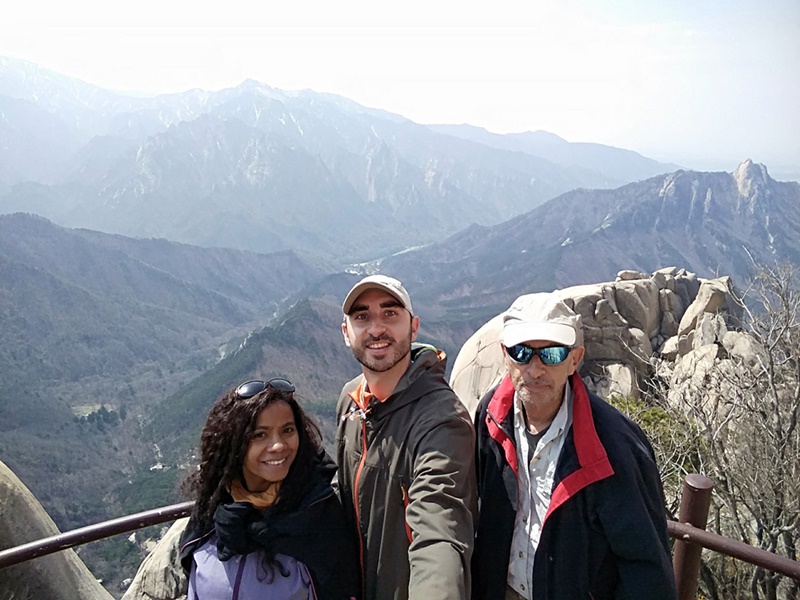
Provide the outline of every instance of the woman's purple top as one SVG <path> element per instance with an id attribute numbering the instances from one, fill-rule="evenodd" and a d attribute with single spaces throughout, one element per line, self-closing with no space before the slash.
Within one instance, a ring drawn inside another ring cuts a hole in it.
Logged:
<path id="1" fill-rule="evenodd" d="M 237 555 L 227 561 L 220 561 L 217 552 L 217 539 L 215 534 L 194 552 L 189 577 L 188 600 L 260 600 L 267 598 L 278 600 L 313 600 L 317 598 L 309 571 L 304 564 L 291 557 L 279 554 L 275 555 L 275 563 L 265 567 L 262 551 L 243 555 Z"/>

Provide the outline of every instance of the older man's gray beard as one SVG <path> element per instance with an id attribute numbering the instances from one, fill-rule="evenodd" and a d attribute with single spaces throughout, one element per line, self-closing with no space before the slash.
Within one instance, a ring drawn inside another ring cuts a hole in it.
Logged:
<path id="1" fill-rule="evenodd" d="M 367 369 L 373 372 L 380 373 L 385 372 L 390 370 L 403 360 L 410 353 L 411 337 L 412 337 L 410 326 L 409 331 L 408 338 L 401 343 L 386 334 L 376 337 L 370 337 L 359 346 L 352 345 L 352 351 L 355 358 Z M 391 343 L 392 353 L 381 359 L 371 359 L 367 357 L 367 351 L 366 344 L 377 341 L 385 341 Z"/>

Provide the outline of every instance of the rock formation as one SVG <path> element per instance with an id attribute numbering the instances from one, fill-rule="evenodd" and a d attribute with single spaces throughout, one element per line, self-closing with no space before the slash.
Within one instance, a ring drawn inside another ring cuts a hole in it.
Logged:
<path id="1" fill-rule="evenodd" d="M 142 563 L 130 586 L 121 600 L 186 600 L 187 581 L 179 560 L 179 542 L 188 521 L 188 517 L 175 522 Z"/>
<path id="2" fill-rule="evenodd" d="M 684 270 L 671 267 L 648 274 L 632 271 L 621 271 L 614 282 L 570 287 L 556 292 L 581 316 L 586 354 L 580 370 L 588 386 L 600 396 L 639 396 L 645 380 L 652 372 L 651 362 L 654 356 L 674 362 L 700 347 L 724 338 L 728 334 L 727 344 L 744 352 L 750 351 L 746 335 L 726 329 L 737 325 L 741 314 L 730 277 L 703 280 Z M 499 344 L 502 316 L 498 315 L 483 326 L 465 343 L 455 360 L 450 384 L 468 408 L 474 410 L 481 396 L 499 380 L 503 372 L 503 359 Z M 682 364 L 689 365 L 694 363 L 696 355 L 690 355 Z"/>
<path id="3" fill-rule="evenodd" d="M 0 569 L 0 596 L 4 599 L 69 600 L 112 600 L 112 596 L 102 587 L 73 550 L 69 549 L 4 568 Z M 58 528 L 29 490 L 4 463 L 0 463 L 0 549 L 6 549 L 58 534 Z"/>

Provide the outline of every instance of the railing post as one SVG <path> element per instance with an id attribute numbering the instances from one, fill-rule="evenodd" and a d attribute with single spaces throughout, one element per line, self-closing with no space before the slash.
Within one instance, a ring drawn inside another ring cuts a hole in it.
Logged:
<path id="1" fill-rule="evenodd" d="M 695 527 L 705 530 L 709 511 L 713 482 L 707 477 L 697 474 L 688 474 L 685 479 L 683 487 L 679 518 L 679 523 L 688 523 Z M 673 566 L 678 596 L 678 600 L 695 600 L 699 580 L 702 546 L 681 539 L 677 539 L 674 546 Z"/>

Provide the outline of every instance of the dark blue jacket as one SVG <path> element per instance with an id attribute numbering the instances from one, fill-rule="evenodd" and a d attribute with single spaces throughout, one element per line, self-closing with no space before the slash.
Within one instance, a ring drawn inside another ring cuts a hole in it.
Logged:
<path id="1" fill-rule="evenodd" d="M 570 380 L 573 392 L 573 423 L 567 433 L 556 469 L 550 506 L 546 514 L 534 560 L 533 600 L 642 600 L 674 600 L 676 596 L 666 524 L 662 485 L 652 449 L 645 435 L 637 425 L 597 396 L 590 395 L 576 372 Z M 476 417 L 477 457 L 480 515 L 473 558 L 473 600 L 494 600 L 504 598 L 509 559 L 518 500 L 518 471 L 513 422 L 514 387 L 507 376 L 480 401 Z"/>

